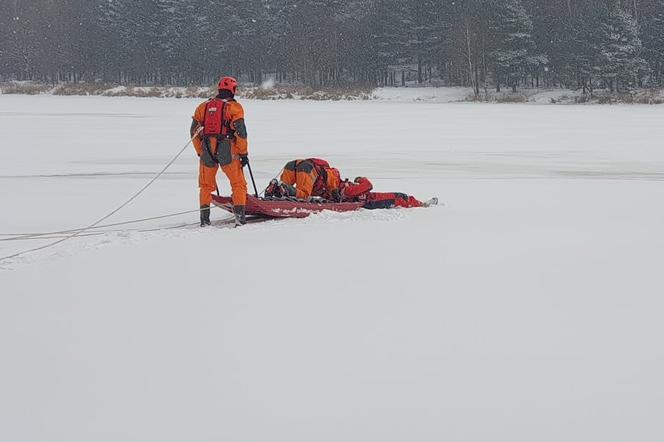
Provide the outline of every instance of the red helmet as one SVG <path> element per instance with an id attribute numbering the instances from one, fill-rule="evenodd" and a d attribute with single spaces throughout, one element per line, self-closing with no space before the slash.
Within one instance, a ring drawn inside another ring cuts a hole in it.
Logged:
<path id="1" fill-rule="evenodd" d="M 236 93 L 236 88 L 237 90 L 238 83 L 236 79 L 232 77 L 222 77 L 219 82 L 218 85 L 218 90 L 226 90 L 234 94 Z"/>

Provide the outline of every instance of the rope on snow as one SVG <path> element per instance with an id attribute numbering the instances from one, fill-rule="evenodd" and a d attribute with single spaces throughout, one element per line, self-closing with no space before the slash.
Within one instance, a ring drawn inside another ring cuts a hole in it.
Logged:
<path id="1" fill-rule="evenodd" d="M 0 261 L 11 259 L 27 254 L 46 249 L 62 243 L 68 240 L 76 237 L 87 231 L 92 229 L 121 210 L 143 193 L 146 190 L 171 167 L 174 162 L 180 157 L 193 141 L 193 140 L 203 128 L 201 126 L 191 138 L 173 158 L 147 183 L 127 200 L 119 206 L 93 223 L 84 228 L 75 231 L 65 237 L 42 246 L 21 251 L 4 257 L 0 257 Z"/>
<path id="2" fill-rule="evenodd" d="M 68 234 L 83 230 L 84 228 L 46 232 L 14 233 L 0 233 L 0 237 L 0 242 L 4 242 L 18 240 L 37 239 L 41 239 L 48 236 Z M 175 213 L 151 217 L 126 221 L 95 226 L 95 228 L 87 229 L 102 233 L 107 232 L 115 232 L 128 231 L 126 230 L 107 230 L 103 231 L 97 230 L 106 228 L 139 223 L 149 221 L 173 217 L 188 214 L 200 212 L 200 209 L 194 209 Z M 217 207 L 213 205 L 212 209 L 217 209 Z"/>

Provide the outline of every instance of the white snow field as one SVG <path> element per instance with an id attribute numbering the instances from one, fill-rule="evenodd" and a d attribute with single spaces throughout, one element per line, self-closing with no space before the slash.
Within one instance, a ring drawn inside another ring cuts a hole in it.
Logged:
<path id="1" fill-rule="evenodd" d="M 252 164 L 260 188 L 292 157 L 326 157 L 348 177 L 370 176 L 378 190 L 409 192 L 423 199 L 438 195 L 444 204 L 437 208 L 330 214 L 230 228 L 223 225 L 139 232 L 197 221 L 197 214 L 114 228 L 123 230 L 72 240 L 53 248 L 0 262 L 0 440 L 10 442 L 180 442 L 184 441 L 283 442 L 663 441 L 664 427 L 664 107 L 495 105 L 379 102 L 245 102 Z M 0 233 L 48 232 L 88 225 L 131 196 L 185 144 L 195 100 L 0 95 Z M 197 159 L 190 148 L 172 169 L 142 196 L 107 222 L 130 220 L 197 208 Z M 0 256 L 45 244 L 46 240 L 0 241 Z M 228 194 L 228 183 L 220 176 L 220 190 Z M 217 221 L 227 216 L 215 210 Z"/>

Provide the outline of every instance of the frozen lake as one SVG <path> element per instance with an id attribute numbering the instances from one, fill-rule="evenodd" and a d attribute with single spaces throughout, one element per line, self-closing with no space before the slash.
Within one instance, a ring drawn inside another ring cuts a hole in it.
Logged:
<path id="1" fill-rule="evenodd" d="M 0 264 L 0 440 L 84 442 L 151 441 L 383 441 L 661 441 L 664 437 L 664 350 L 662 345 L 664 298 L 664 107 L 437 104 L 387 102 L 245 102 L 251 158 L 259 189 L 291 158 L 325 157 L 347 177 L 368 176 L 378 191 L 402 191 L 424 199 L 437 195 L 443 204 L 437 208 L 333 214 L 251 225 L 241 228 L 146 230 L 198 221 L 196 214 L 154 221 L 97 236 L 76 238 L 57 247 Z M 133 194 L 185 144 L 196 100 L 0 95 L 0 257 L 46 243 L 42 241 L 6 241 L 13 233 L 54 231 L 86 226 Z M 108 222 L 186 211 L 197 208 L 197 160 L 191 147 L 156 185 Z M 220 191 L 229 193 L 225 178 L 219 175 Z M 227 216 L 215 210 L 213 220 Z"/>

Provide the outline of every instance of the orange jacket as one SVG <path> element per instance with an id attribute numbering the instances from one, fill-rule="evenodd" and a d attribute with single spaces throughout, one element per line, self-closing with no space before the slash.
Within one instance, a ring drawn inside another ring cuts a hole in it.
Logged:
<path id="1" fill-rule="evenodd" d="M 248 154 L 248 149 L 247 134 L 244 119 L 244 111 L 242 105 L 233 99 L 227 99 L 227 103 L 225 120 L 230 122 L 230 126 L 234 135 L 231 142 L 231 152 L 234 158 Z M 206 106 L 209 100 L 208 100 L 197 106 L 192 119 L 199 125 L 195 127 L 192 126 L 192 136 L 197 127 L 204 126 Z M 199 157 L 202 152 L 202 134 L 194 139 L 194 147 Z M 216 152 L 217 140 L 213 136 L 210 140 L 210 148 L 213 154 Z"/>

